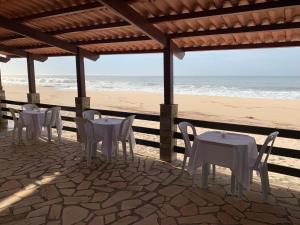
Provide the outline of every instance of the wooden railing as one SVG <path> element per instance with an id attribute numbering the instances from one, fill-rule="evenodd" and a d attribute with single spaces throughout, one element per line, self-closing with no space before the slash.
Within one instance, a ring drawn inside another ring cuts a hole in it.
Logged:
<path id="1" fill-rule="evenodd" d="M 245 133 L 261 135 L 267 135 L 275 130 L 279 131 L 280 137 L 292 139 L 296 139 L 300 140 L 300 131 L 295 130 L 283 129 L 245 125 L 235 124 L 216 122 L 197 120 L 188 119 L 184 118 L 175 118 L 175 124 L 185 121 L 192 123 L 196 127 L 212 129 Z M 158 115 L 116 111 L 109 110 L 93 109 L 99 111 L 103 115 L 113 116 L 118 117 L 126 117 L 135 113 L 136 119 L 141 120 L 155 122 L 160 122 L 160 116 Z M 276 164 L 268 163 L 269 171 L 292 176 L 300 177 L 300 169 Z M 272 155 L 287 157 L 300 160 L 300 150 L 290 149 L 288 148 L 274 147 L 272 151 Z M 154 135 L 159 136 L 159 129 L 147 127 L 139 126 L 133 126 L 134 132 L 138 133 Z M 136 140 L 137 144 L 155 148 L 159 148 L 161 143 L 155 141 L 137 138 Z M 22 105 L 28 103 L 26 102 L 7 100 L 2 100 L 2 104 L 18 105 Z M 71 112 L 75 112 L 75 107 L 67 106 L 60 106 L 63 111 Z M 62 120 L 69 122 L 74 122 L 74 118 L 70 116 L 62 116 Z M 64 125 L 63 129 L 67 131 L 76 132 L 76 128 Z M 180 146 L 175 146 L 175 152 L 180 153 L 184 153 L 184 148 Z M 36 104 L 40 107 L 49 108 L 57 105 L 45 104 Z M 182 139 L 181 133 L 175 132 L 173 137 L 177 139 Z M 2 116 L 6 119 L 12 119 L 12 117 L 7 115 Z M 2 107 L 2 111 L 8 111 L 8 108 Z M 258 145 L 258 149 L 261 147 Z"/>

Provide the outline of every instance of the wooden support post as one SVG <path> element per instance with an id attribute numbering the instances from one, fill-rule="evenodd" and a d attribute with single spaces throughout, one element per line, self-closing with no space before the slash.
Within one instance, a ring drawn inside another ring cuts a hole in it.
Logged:
<path id="1" fill-rule="evenodd" d="M 174 124 L 174 120 L 177 115 L 178 109 L 178 105 L 174 104 L 173 75 L 173 54 L 172 45 L 170 40 L 168 40 L 167 44 L 164 50 L 164 91 L 164 104 L 160 104 L 160 159 L 164 161 L 170 162 L 176 159 L 176 154 L 174 151 L 174 147 L 176 144 L 176 139 L 173 137 L 176 130 L 176 125 Z"/>
<path id="2" fill-rule="evenodd" d="M 28 80 L 29 92 L 27 95 L 28 102 L 33 104 L 36 103 L 40 103 L 40 97 L 39 93 L 36 93 L 35 73 L 34 63 L 34 59 L 32 54 L 28 53 L 27 54 L 27 62 Z"/>
<path id="3" fill-rule="evenodd" d="M 82 113 L 86 108 L 90 108 L 90 98 L 86 96 L 85 78 L 84 61 L 84 57 L 82 53 L 80 48 L 77 48 L 76 61 L 76 67 L 77 83 L 77 87 L 78 97 L 75 98 L 76 112 L 76 117 L 82 117 Z"/>
<path id="4" fill-rule="evenodd" d="M 2 119 L 3 113 L 4 113 L 1 109 L 3 108 L 1 107 L 6 107 L 6 105 L 4 104 L 2 104 L 2 100 L 6 99 L 5 98 L 5 92 L 2 85 L 2 81 L 1 70 L 0 68 L 0 127 L 6 127 L 8 123 L 8 121 L 4 119 Z"/>

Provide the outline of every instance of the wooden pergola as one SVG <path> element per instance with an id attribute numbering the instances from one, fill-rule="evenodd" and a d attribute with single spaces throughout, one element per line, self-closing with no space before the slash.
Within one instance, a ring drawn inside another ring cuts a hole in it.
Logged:
<path id="1" fill-rule="evenodd" d="M 82 111 L 90 106 L 90 100 L 86 95 L 84 64 L 84 59 L 97 60 L 101 55 L 112 54 L 163 53 L 164 65 L 164 101 L 161 107 L 160 124 L 160 137 L 161 159 L 171 161 L 173 157 L 174 141 L 173 134 L 175 130 L 174 119 L 177 114 L 177 106 L 174 102 L 173 79 L 173 55 L 180 59 L 184 58 L 184 51 L 199 51 L 262 48 L 289 47 L 300 46 L 300 0 L 152 0 L 58 0 L 54 1 L 46 0 L 2 0 L 0 4 L 0 54 L 7 57 L 0 57 L 0 62 L 7 62 L 10 58 L 21 57 L 27 57 L 29 89 L 28 102 L 39 103 L 39 95 L 36 91 L 34 65 L 34 60 L 43 61 L 52 56 L 76 56 L 76 66 L 78 94 L 75 100 L 77 116 L 81 116 Z"/>

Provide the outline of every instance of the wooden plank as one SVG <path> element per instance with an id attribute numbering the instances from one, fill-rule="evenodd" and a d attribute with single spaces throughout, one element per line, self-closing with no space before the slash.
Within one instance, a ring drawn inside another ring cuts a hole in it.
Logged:
<path id="1" fill-rule="evenodd" d="M 173 49 L 171 45 L 171 41 L 168 41 L 168 42 L 164 50 L 163 56 L 164 62 L 164 104 L 165 104 L 169 105 L 174 103 L 174 86 L 173 79 L 174 81 L 173 70 Z"/>
<path id="2" fill-rule="evenodd" d="M 13 54 L 19 56 L 23 57 L 27 57 L 28 52 L 27 52 L 23 50 L 19 49 L 9 46 L 5 45 L 0 43 L 0 50 L 5 52 Z M 47 57 L 38 55 L 32 55 L 33 59 L 43 62 L 47 60 Z"/>
<path id="3" fill-rule="evenodd" d="M 206 18 L 218 16 L 224 16 L 229 15 L 240 14 L 250 12 L 254 12 L 264 10 L 269 10 L 281 8 L 295 7 L 300 5 L 300 1 L 298 0 L 280 0 L 278 1 L 270 1 L 262 2 L 258 3 L 248 4 L 224 8 L 219 8 L 194 12 L 177 14 L 161 16 L 159 17 L 150 18 L 148 22 L 155 23 L 180 20 L 186 20 L 198 18 Z"/>
<path id="4" fill-rule="evenodd" d="M 279 24 L 263 25 L 259 25 L 251 27 L 232 28 L 224 29 L 210 30 L 200 31 L 188 32 L 174 33 L 169 35 L 169 37 L 174 39 L 177 38 L 181 38 L 195 36 L 199 37 L 202 36 L 208 36 L 225 35 L 230 34 L 251 33 L 255 32 L 274 31 L 283 30 L 296 29 L 300 29 L 300 22 L 292 22 L 294 23 Z M 72 42 L 72 44 L 81 45 L 97 44 L 116 43 L 130 42 L 148 40 L 152 40 L 145 36 L 141 36 L 137 37 L 125 37 L 112 39 L 96 40 L 80 40 Z M 28 46 L 20 47 L 23 49 L 37 49 L 41 48 L 50 47 L 47 45 L 37 45 L 33 46 Z M 176 47 L 174 47 L 174 43 L 172 43 L 173 52 Z M 279 42 L 283 44 L 285 42 Z M 270 44 L 269 42 L 265 44 Z M 186 49 L 185 47 L 181 49 Z"/>
<path id="5" fill-rule="evenodd" d="M 0 56 L 0 62 L 5 63 L 9 61 L 11 59 L 8 57 L 4 57 Z"/>
<path id="6" fill-rule="evenodd" d="M 184 121 L 192 123 L 194 126 L 204 128 L 221 130 L 228 131 L 232 131 L 237 132 L 254 134 L 267 135 L 275 131 L 275 130 L 279 132 L 279 137 L 289 138 L 296 139 L 300 139 L 300 131 L 296 130 L 292 130 L 273 127 L 266 127 L 247 125 L 235 124 L 219 122 L 207 121 L 202 120 L 198 120 L 183 118 L 177 118 L 176 117 L 175 122 L 177 124 Z"/>
<path id="7" fill-rule="evenodd" d="M 140 29 L 143 32 L 149 37 L 154 40 L 158 41 L 162 46 L 166 47 L 168 40 L 167 36 L 157 28 L 153 25 L 146 20 L 148 19 L 146 19 L 138 13 L 125 2 L 121 0 L 96 0 L 113 11 L 118 15 L 124 19 L 124 20 Z M 173 42 L 173 51 L 176 57 L 180 58 L 181 60 L 184 56 L 184 52 L 177 47 Z"/>
<path id="8" fill-rule="evenodd" d="M 251 33 L 269 31 L 287 30 L 294 29 L 299 29 L 300 27 L 300 22 L 290 22 L 292 23 L 277 24 L 263 25 L 259 25 L 248 27 L 233 28 L 221 29 L 212 30 L 196 31 L 188 32 L 174 33 L 169 35 L 170 38 L 182 38 L 187 37 L 212 36 L 221 35 L 232 34 Z"/>
<path id="9" fill-rule="evenodd" d="M 296 0 L 282 0 L 280 1 L 271 1 L 253 4 L 247 5 L 236 6 L 227 8 L 220 8 L 209 10 L 178 14 L 160 16 L 146 19 L 147 21 L 153 24 L 164 22 L 172 21 L 193 19 L 198 18 L 204 18 L 217 16 L 224 15 L 229 15 L 239 13 L 244 13 L 270 9 L 270 10 L 280 8 L 300 6 L 300 1 Z M 56 35 L 73 32 L 94 30 L 112 28 L 128 26 L 131 24 L 125 21 L 120 21 L 122 22 L 117 22 L 102 24 L 91 25 L 79 27 L 69 27 L 56 31 L 44 32 L 50 35 Z M 43 12 L 39 14 L 31 15 L 27 17 L 22 18 L 18 18 L 17 21 L 27 21 L 33 19 L 49 17 L 56 16 L 60 16 L 59 12 L 61 11 L 61 15 L 66 15 L 69 13 L 74 13 L 78 12 L 92 9 L 96 3 L 88 3 L 80 7 L 76 6 L 47 12 Z M 22 38 L 24 36 L 18 35 L 2 37 L 1 36 L 0 41 L 5 41 L 18 38 Z M 104 7 L 99 5 L 98 7 Z"/>
<path id="10" fill-rule="evenodd" d="M 27 67 L 28 77 L 28 81 L 29 93 L 36 93 L 36 89 L 35 76 L 34 59 L 33 60 L 32 54 L 27 53 Z"/>
<path id="11" fill-rule="evenodd" d="M 78 53 L 77 52 L 77 46 L 71 44 L 67 42 L 49 35 L 25 25 L 17 23 L 2 16 L 0 16 L 0 26 L 4 28 L 12 31 L 24 36 L 32 38 L 48 44 L 65 50 L 74 54 Z M 98 55 L 83 49 L 82 50 L 82 54 L 86 57 L 92 60 L 96 60 L 100 57 Z"/>
<path id="12" fill-rule="evenodd" d="M 76 69 L 77 83 L 77 87 L 78 97 L 86 97 L 86 93 L 85 76 L 84 61 L 84 57 L 80 48 L 77 48 L 76 61 Z"/>

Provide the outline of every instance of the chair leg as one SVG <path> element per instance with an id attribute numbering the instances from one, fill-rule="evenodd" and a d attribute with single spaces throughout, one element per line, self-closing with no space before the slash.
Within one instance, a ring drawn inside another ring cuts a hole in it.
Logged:
<path id="1" fill-rule="evenodd" d="M 129 138 L 129 142 L 128 140 L 130 149 L 131 158 L 134 159 L 133 146 L 131 141 Z"/>
<path id="2" fill-rule="evenodd" d="M 124 159 L 127 160 L 126 147 L 126 141 L 122 141 L 122 145 L 123 151 Z"/>
<path id="3" fill-rule="evenodd" d="M 268 195 L 267 186 L 265 173 L 264 173 L 263 169 L 260 170 L 261 184 L 262 189 L 263 201 L 265 202 L 267 201 Z"/>
<path id="4" fill-rule="evenodd" d="M 236 179 L 233 173 L 231 175 L 231 193 L 234 194 L 235 192 L 235 183 Z"/>
<path id="5" fill-rule="evenodd" d="M 250 184 L 254 183 L 253 182 L 253 170 L 250 170 Z"/>
<path id="6" fill-rule="evenodd" d="M 267 166 L 264 171 L 265 172 L 266 182 L 267 193 L 271 193 L 270 185 L 269 180 L 269 178 Z"/>
<path id="7" fill-rule="evenodd" d="M 58 139 L 59 142 L 61 142 L 61 130 L 57 129 Z"/>
<path id="8" fill-rule="evenodd" d="M 22 140 L 22 127 L 18 127 L 18 144 L 21 144 Z"/>
<path id="9" fill-rule="evenodd" d="M 49 142 L 51 142 L 52 136 L 52 129 L 49 125 L 49 127 L 47 127 L 48 141 Z"/>
<path id="10" fill-rule="evenodd" d="M 212 175 L 213 179 L 215 179 L 216 171 L 216 165 L 214 164 L 212 164 Z"/>
<path id="11" fill-rule="evenodd" d="M 17 128 L 15 127 L 13 128 L 12 139 L 12 144 L 16 143 L 15 142 L 15 134 L 17 130 Z"/>
<path id="12" fill-rule="evenodd" d="M 184 157 L 182 165 L 182 175 L 183 173 L 185 168 L 187 157 L 185 154 Z"/>

